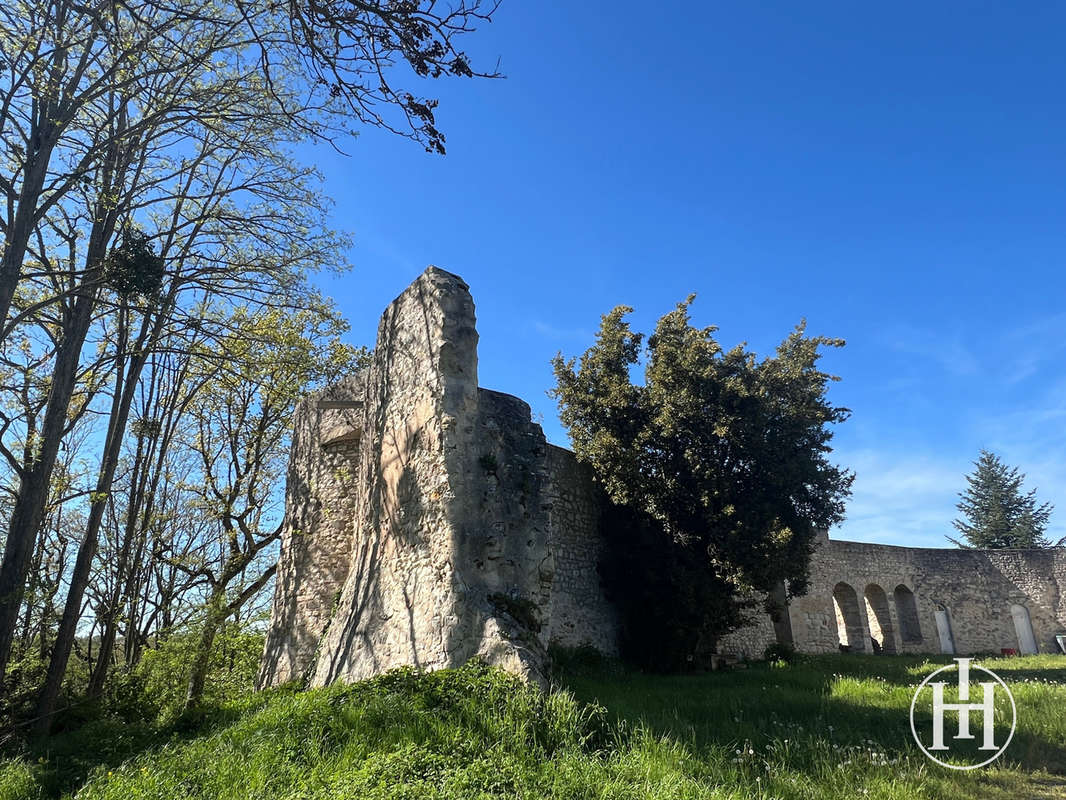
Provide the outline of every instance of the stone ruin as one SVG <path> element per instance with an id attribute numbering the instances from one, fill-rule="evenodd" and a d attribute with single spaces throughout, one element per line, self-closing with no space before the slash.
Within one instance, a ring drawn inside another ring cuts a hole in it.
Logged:
<path id="1" fill-rule="evenodd" d="M 606 534 L 599 525 L 603 499 L 588 470 L 568 450 L 548 444 L 523 400 L 478 386 L 474 304 L 465 281 L 431 266 L 384 310 L 370 367 L 304 399 L 296 409 L 286 495 L 286 510 L 272 611 L 259 678 L 261 688 L 302 678 L 314 686 L 359 680 L 405 664 L 429 670 L 459 665 L 475 656 L 535 681 L 545 680 L 548 645 L 593 647 L 608 655 L 617 654 L 618 618 L 601 588 L 597 565 Z M 757 658 L 771 642 L 787 642 L 800 651 L 951 652 L 1056 652 L 1055 635 L 1066 632 L 1066 549 L 990 551 L 907 548 L 831 540 L 822 536 L 812 561 L 810 591 L 777 615 L 756 615 L 750 625 L 719 641 L 720 653 Z"/>

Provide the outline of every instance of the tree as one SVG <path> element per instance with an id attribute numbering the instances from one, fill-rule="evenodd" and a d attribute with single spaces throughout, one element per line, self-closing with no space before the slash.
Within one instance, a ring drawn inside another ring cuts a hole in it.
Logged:
<path id="1" fill-rule="evenodd" d="M 31 458 L 18 466 L 19 489 L 10 515 L 0 568 L 0 684 L 4 678 L 45 500 L 79 380 L 79 360 L 93 322 L 113 310 L 100 307 L 106 289 L 132 288 L 105 270 L 105 261 L 124 231 L 146 229 L 167 260 L 197 261 L 199 274 L 169 281 L 183 291 L 192 285 L 240 299 L 266 274 L 287 271 L 284 261 L 321 238 L 296 219 L 320 204 L 305 184 L 314 171 L 298 169 L 285 147 L 303 138 L 334 142 L 352 134 L 352 119 L 410 137 L 436 153 L 445 151 L 434 117 L 435 102 L 398 87 L 403 64 L 416 79 L 497 74 L 474 70 L 456 42 L 496 10 L 475 0 L 442 11 L 433 0 L 329 4 L 195 0 L 179 4 L 149 0 L 132 5 L 101 0 L 17 0 L 0 8 L 0 195 L 6 202 L 0 215 L 0 346 L 26 321 L 51 306 L 61 306 L 45 409 Z M 102 459 L 101 484 L 109 484 L 116 452 L 126 431 L 119 424 Z M 237 245 L 221 239 L 239 228 L 261 240 Z M 84 575 L 95 546 L 95 534 L 88 532 L 79 574 Z M 147 349 L 140 349 L 126 370 L 133 384 Z M 320 247 L 301 268 L 310 269 L 331 255 Z M 243 286 L 232 267 L 240 261 L 248 277 Z"/>
<path id="2" fill-rule="evenodd" d="M 14 0 L 0 5 L 0 196 L 6 201 L 0 216 L 3 249 L 0 253 L 0 342 L 10 333 L 9 311 L 38 227 L 105 162 L 140 136 L 142 128 L 159 124 L 161 110 L 175 126 L 211 115 L 215 98 L 200 85 L 205 69 L 240 71 L 257 78 L 292 126 L 305 134 L 330 142 L 352 135 L 351 120 L 397 133 L 422 144 L 427 151 L 443 153 L 445 137 L 435 123 L 436 102 L 400 86 L 412 73 L 418 81 L 447 77 L 498 77 L 498 72 L 477 70 L 459 46 L 460 39 L 495 14 L 497 3 L 466 0 L 444 10 L 436 0 L 344 0 L 325 4 L 312 0 L 269 2 L 196 0 L 180 3 L 150 0 L 129 4 L 100 0 Z M 130 125 L 106 131 L 112 97 L 121 97 L 122 109 L 147 109 Z M 401 75 L 397 65 L 407 65 L 407 75 Z M 160 93 L 169 100 L 161 107 Z"/>
<path id="3" fill-rule="evenodd" d="M 245 308 L 307 309 L 306 273 L 327 266 L 344 269 L 343 238 L 326 227 L 325 199 L 315 186 L 318 172 L 294 162 L 290 147 L 300 141 L 338 142 L 354 134 L 353 123 L 385 128 L 443 154 L 445 140 L 434 119 L 435 101 L 408 90 L 427 79 L 497 75 L 475 70 L 457 43 L 495 12 L 495 3 L 467 0 L 445 9 L 434 1 L 291 3 L 195 0 L 179 4 L 150 0 L 129 4 L 98 0 L 16 0 L 0 7 L 0 161 L 0 384 L 26 394 L 16 405 L 0 400 L 0 453 L 10 472 L 3 477 L 0 577 L 0 686 L 15 646 L 25 647 L 31 620 L 38 584 L 48 593 L 39 615 L 42 647 L 55 612 L 51 602 L 60 586 L 68 587 L 39 708 L 46 719 L 56 698 L 89 599 L 104 636 L 90 693 L 100 694 L 120 626 L 126 626 L 127 663 L 134 663 L 150 631 L 170 628 L 206 579 L 188 579 L 176 566 L 160 561 L 150 542 L 178 526 L 154 511 L 179 508 L 188 498 L 159 497 L 154 488 L 169 457 L 162 446 L 154 465 L 145 453 L 131 471 L 129 503 L 115 498 L 131 410 L 150 360 L 175 344 L 174 333 L 205 331 L 196 309 L 210 302 Z M 86 432 L 99 451 L 91 480 L 78 497 L 57 489 L 68 443 Z M 53 496 L 67 528 L 86 505 L 81 539 L 58 563 L 46 553 Z M 100 569 L 100 539 L 116 555 L 110 570 Z M 31 567 L 61 563 L 60 573 L 31 577 Z M 197 532 L 207 516 L 181 528 Z"/>
<path id="4" fill-rule="evenodd" d="M 1044 534 L 1053 506 L 1046 502 L 1038 506 L 1035 489 L 1023 494 L 1021 490 L 1026 476 L 1015 467 L 1009 467 L 990 451 L 982 449 L 978 458 L 974 463 L 974 472 L 966 476 L 968 488 L 959 494 L 960 502 L 956 505 L 964 518 L 952 520 L 954 527 L 964 535 L 965 543 L 949 537 L 952 542 L 960 547 L 992 549 L 1013 548 L 1040 548 L 1053 546 Z M 1062 546 L 1066 538 L 1056 543 Z"/>
<path id="5" fill-rule="evenodd" d="M 808 564 L 816 531 L 841 521 L 853 474 L 829 463 L 830 424 L 845 421 L 849 410 L 831 405 L 826 396 L 828 383 L 836 378 L 816 368 L 821 346 L 842 347 L 842 340 L 806 336 L 803 323 L 778 346 L 775 356 L 759 360 L 741 345 L 724 352 L 714 337 L 715 328 L 695 328 L 688 319 L 691 297 L 661 319 L 647 343 L 644 384 L 633 383 L 630 370 L 641 361 L 643 334 L 632 332 L 624 318 L 632 309 L 620 306 L 603 317 L 595 344 L 576 362 L 557 356 L 553 362 L 557 383 L 554 393 L 578 459 L 589 464 L 612 502 L 632 513 L 634 523 L 607 528 L 612 571 L 642 581 L 647 595 L 660 591 L 687 607 L 649 609 L 644 602 L 633 607 L 641 613 L 628 619 L 631 654 L 640 655 L 640 642 L 658 649 L 659 666 L 673 668 L 691 660 L 697 651 L 740 623 L 745 600 L 755 592 L 768 594 L 785 582 L 789 597 L 806 592 Z M 685 625 L 676 625 L 677 615 L 686 615 Z"/>
<path id="6" fill-rule="evenodd" d="M 310 390 L 355 369 L 365 358 L 365 351 L 342 344 L 338 337 L 347 327 L 327 303 L 315 309 L 296 313 L 273 311 L 251 317 L 239 312 L 232 321 L 233 335 L 219 343 L 220 369 L 216 370 L 191 409 L 197 426 L 189 446 L 200 458 L 200 468 L 190 483 L 193 492 L 199 496 L 203 515 L 215 523 L 215 536 L 206 538 L 200 556 L 188 562 L 172 562 L 190 576 L 204 578 L 208 593 L 204 617 L 192 660 L 185 706 L 194 708 L 202 699 L 213 643 L 220 626 L 263 588 L 274 574 L 277 559 L 261 557 L 281 536 L 282 516 L 276 487 L 286 468 L 291 419 L 297 402 Z"/>

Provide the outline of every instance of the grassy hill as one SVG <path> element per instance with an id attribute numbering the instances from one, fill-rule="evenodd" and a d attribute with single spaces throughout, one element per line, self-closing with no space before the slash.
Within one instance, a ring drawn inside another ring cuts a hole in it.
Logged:
<path id="1" fill-rule="evenodd" d="M 560 673 L 561 689 L 545 694 L 478 664 L 427 675 L 402 670 L 355 685 L 302 692 L 280 690 L 249 697 L 201 718 L 164 727 L 134 726 L 101 719 L 53 739 L 47 747 L 0 762 L 0 800 L 47 797 L 204 799 L 447 798 L 991 798 L 1066 797 L 1066 657 L 1042 656 L 984 662 L 1009 682 L 1018 704 L 1019 728 L 1011 747 L 993 768 L 966 773 L 936 767 L 917 750 L 909 733 L 908 710 L 914 685 L 933 668 L 921 659 L 838 656 L 802 659 L 791 666 L 754 665 L 745 670 L 680 677 L 647 676 L 604 665 L 572 663 Z"/>

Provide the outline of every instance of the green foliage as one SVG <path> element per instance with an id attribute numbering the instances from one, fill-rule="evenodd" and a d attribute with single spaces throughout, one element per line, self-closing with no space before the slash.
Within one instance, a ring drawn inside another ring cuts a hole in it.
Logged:
<path id="1" fill-rule="evenodd" d="M 474 662 L 460 669 L 426 674 L 404 668 L 352 686 L 275 696 L 268 705 L 229 727 L 188 744 L 132 759 L 110 774 L 98 773 L 78 795 L 83 800 L 147 796 L 161 798 L 195 797 L 226 798 L 292 797 L 317 798 L 455 798 L 537 796 L 537 788 L 549 786 L 551 762 L 586 758 L 606 742 L 607 728 L 604 710 L 579 704 L 566 693 L 545 694 L 512 676 Z"/>
<path id="2" fill-rule="evenodd" d="M 1024 713 L 1007 754 L 992 769 L 967 772 L 934 769 L 911 741 L 907 711 L 915 683 L 946 659 L 858 657 L 810 657 L 784 671 L 757 664 L 743 670 L 664 678 L 581 662 L 581 670 L 561 676 L 569 690 L 543 693 L 501 672 L 475 664 L 425 675 L 406 668 L 359 684 L 299 692 L 271 690 L 248 701 L 231 718 L 217 717 L 188 732 L 101 724 L 51 741 L 47 750 L 0 762 L 0 800 L 75 794 L 81 800 L 120 798 L 247 800 L 270 797 L 316 800 L 366 799 L 610 798 L 631 800 L 777 798 L 792 800 L 851 800 L 860 797 L 883 800 L 1052 797 L 1066 786 L 1066 718 L 1059 712 L 1066 700 L 1066 661 L 1051 655 L 981 662 L 1006 679 Z M 80 780 L 57 782 L 56 772 L 80 759 Z"/>
<path id="3" fill-rule="evenodd" d="M 596 342 L 577 362 L 557 356 L 553 362 L 557 383 L 554 393 L 578 458 L 591 466 L 611 501 L 632 512 L 633 521 L 605 530 L 612 544 L 605 572 L 618 578 L 628 575 L 642 583 L 636 591 L 645 598 L 627 604 L 639 617 L 625 620 L 628 631 L 653 635 L 646 646 L 658 648 L 666 661 L 694 661 L 698 650 L 739 623 L 745 606 L 741 598 L 756 590 L 768 593 L 785 580 L 792 595 L 806 592 L 808 563 L 816 531 L 841 521 L 854 475 L 829 462 L 830 424 L 843 422 L 850 412 L 827 401 L 827 384 L 837 378 L 817 368 L 821 347 L 843 347 L 843 340 L 806 336 L 802 323 L 779 345 L 774 356 L 759 360 L 741 345 L 725 352 L 714 338 L 715 328 L 695 328 L 689 321 L 690 298 L 660 320 L 645 349 L 643 334 L 633 332 L 624 318 L 632 309 L 620 306 L 603 317 Z M 647 598 L 666 595 L 670 611 L 656 619 Z M 630 372 L 646 356 L 644 384 L 633 383 Z M 617 583 L 614 595 L 622 597 L 625 583 Z"/>
<path id="4" fill-rule="evenodd" d="M 996 768 L 966 772 L 934 768 L 913 742 L 908 711 L 916 684 L 950 657 L 826 656 L 806 656 L 786 670 L 753 663 L 748 669 L 680 676 L 660 676 L 618 671 L 567 676 L 566 683 L 579 699 L 602 703 L 624 728 L 637 733 L 613 749 L 611 763 L 620 767 L 636 751 L 644 753 L 645 797 L 834 799 L 877 798 L 888 800 L 980 798 L 984 800 L 1012 800 L 1019 797 L 1059 798 L 1066 789 L 1066 717 L 1058 711 L 1066 701 L 1066 658 L 1051 656 L 980 660 L 1008 683 L 1019 707 L 1018 731 Z M 610 794 L 611 778 L 605 778 L 601 796 L 640 797 L 636 787 Z"/>
<path id="5" fill-rule="evenodd" d="M 21 726 L 16 730 L 24 730 L 24 723 L 33 717 L 34 706 L 46 673 L 47 661 L 41 654 L 40 641 L 35 639 L 25 651 L 20 652 L 10 665 L 4 690 L 0 695 L 0 732 L 12 725 Z M 62 687 L 62 693 L 68 702 L 76 702 L 84 694 L 88 681 L 88 670 L 86 662 L 81 659 L 74 659 L 70 662 Z"/>
<path id="6" fill-rule="evenodd" d="M 982 449 L 978 458 L 974 463 L 974 472 L 966 477 L 968 488 L 960 494 L 960 501 L 957 506 L 964 518 L 953 520 L 953 526 L 963 534 L 966 544 L 947 537 L 958 546 L 990 549 L 1051 547 L 1052 543 L 1044 535 L 1053 506 L 1049 502 L 1037 506 L 1035 489 L 1023 494 L 1022 487 L 1025 477 L 1016 467 L 1008 468 L 995 454 Z"/>
<path id="7" fill-rule="evenodd" d="M 108 700 L 112 709 L 128 717 L 138 712 L 144 720 L 173 719 L 181 712 L 200 634 L 194 626 L 191 630 L 174 633 L 157 647 L 146 651 L 134 672 L 127 676 L 117 676 L 109 688 Z M 217 706 L 253 691 L 263 646 L 263 634 L 246 630 L 235 624 L 224 624 L 220 628 L 213 645 L 205 689 L 204 704 L 209 707 Z"/>
<path id="8" fill-rule="evenodd" d="M 763 660 L 771 663 L 782 662 L 789 664 L 793 662 L 796 657 L 796 652 L 794 647 L 786 643 L 775 642 L 766 647 L 763 654 Z"/>
<path id="9" fill-rule="evenodd" d="M 6 761 L 0 761 L 0 800 L 35 800 L 43 796 L 32 767 L 23 759 L 13 759 Z"/>
<path id="10" fill-rule="evenodd" d="M 679 542 L 665 535 L 663 526 L 649 516 L 609 503 L 600 515 L 601 534 L 611 545 L 602 553 L 599 568 L 606 595 L 620 613 L 619 645 L 622 657 L 629 663 L 654 672 L 676 672 L 704 667 L 713 649 L 713 635 L 738 627 L 744 619 L 743 612 L 754 604 L 736 597 L 732 586 L 722 579 L 698 544 L 688 541 Z"/>
<path id="11" fill-rule="evenodd" d="M 152 248 L 148 234 L 135 229 L 127 232 L 121 245 L 113 249 L 104 261 L 103 274 L 105 283 L 119 295 L 123 297 L 138 295 L 145 297 L 152 297 L 158 292 L 162 285 L 165 269 L 164 261 Z"/>

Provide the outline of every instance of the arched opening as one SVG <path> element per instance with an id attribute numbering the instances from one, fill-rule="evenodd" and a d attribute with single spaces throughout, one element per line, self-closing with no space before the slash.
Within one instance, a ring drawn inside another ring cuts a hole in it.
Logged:
<path id="1" fill-rule="evenodd" d="M 895 654 L 896 650 L 895 638 L 887 596 L 884 590 L 878 584 L 869 584 L 866 588 L 864 594 L 870 629 L 872 648 L 875 653 Z"/>
<path id="2" fill-rule="evenodd" d="M 854 652 L 863 652 L 867 649 L 865 627 L 863 623 L 857 594 L 854 588 L 847 583 L 841 582 L 834 587 L 833 596 L 837 625 L 838 636 L 841 647 Z"/>
<path id="3" fill-rule="evenodd" d="M 1023 654 L 1036 654 L 1038 650 L 1028 610 L 1024 605 L 1013 604 L 1010 608 L 1018 640 L 1019 652 Z"/>
<path id="4" fill-rule="evenodd" d="M 792 646 L 794 642 L 792 627 L 786 597 L 786 590 L 783 582 L 779 582 L 770 594 L 771 606 L 771 618 L 774 628 L 776 640 L 779 644 Z"/>
<path id="5" fill-rule="evenodd" d="M 953 655 L 956 651 L 956 647 L 953 634 L 950 612 L 947 607 L 941 604 L 937 604 L 935 612 L 935 619 L 942 653 Z"/>
<path id="6" fill-rule="evenodd" d="M 896 586 L 893 593 L 902 642 L 906 644 L 921 644 L 923 639 L 916 601 L 914 594 L 907 586 L 901 584 Z"/>

